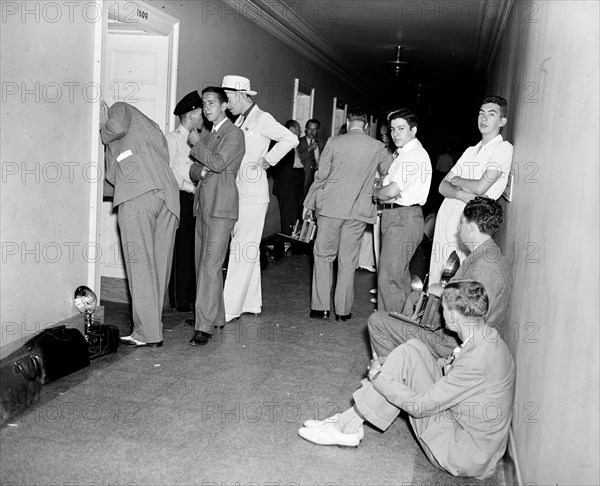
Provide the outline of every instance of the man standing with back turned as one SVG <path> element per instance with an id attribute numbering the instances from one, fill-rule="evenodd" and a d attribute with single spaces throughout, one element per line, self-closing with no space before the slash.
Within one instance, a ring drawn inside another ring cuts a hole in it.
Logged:
<path id="1" fill-rule="evenodd" d="M 373 199 L 374 185 L 377 170 L 382 174 L 386 174 L 392 162 L 391 156 L 383 144 L 366 134 L 367 116 L 361 106 L 355 106 L 348 112 L 347 121 L 348 133 L 330 138 L 324 148 L 314 180 L 304 201 L 305 213 L 316 211 L 318 231 L 313 251 L 314 259 L 310 318 L 328 318 L 330 310 L 330 297 L 332 281 L 333 261 L 338 258 L 338 270 L 334 301 L 336 319 L 350 320 L 354 296 L 354 276 L 357 265 L 361 239 L 367 223 L 376 223 L 376 206 Z"/>

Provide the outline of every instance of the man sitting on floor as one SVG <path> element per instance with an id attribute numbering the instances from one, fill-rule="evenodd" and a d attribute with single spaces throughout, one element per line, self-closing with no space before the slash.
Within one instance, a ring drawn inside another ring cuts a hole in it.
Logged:
<path id="1" fill-rule="evenodd" d="M 512 278 L 507 260 L 491 237 L 502 224 L 503 214 L 501 205 L 493 199 L 478 196 L 465 205 L 458 228 L 458 236 L 461 243 L 469 249 L 470 253 L 458 270 L 452 281 L 469 279 L 479 281 L 484 285 L 490 300 L 489 313 L 486 318 L 486 322 L 502 334 L 508 319 L 508 312 L 512 283 Z M 391 317 L 386 312 L 378 311 L 369 317 L 368 326 L 372 350 L 384 359 L 395 347 L 413 338 L 423 341 L 435 357 L 447 357 L 459 343 L 456 335 L 445 328 L 434 331 Z M 403 314 L 412 315 L 414 306 L 421 292 L 414 292 L 409 296 Z M 444 289 L 439 283 L 429 286 L 428 292 L 439 297 Z"/>
<path id="2" fill-rule="evenodd" d="M 421 341 L 412 339 L 393 350 L 383 364 L 375 352 L 361 388 L 354 393 L 354 406 L 323 421 L 308 420 L 298 432 L 302 438 L 319 445 L 357 446 L 364 436 L 363 422 L 367 421 L 385 432 L 402 410 L 408 413 L 412 428 L 424 452 L 432 464 L 456 476 L 465 476 L 483 479 L 493 475 L 497 464 L 506 449 L 514 396 L 515 365 L 508 348 L 495 329 L 486 324 L 485 319 L 489 306 L 487 294 L 481 283 L 473 281 L 455 281 L 448 284 L 443 292 L 442 303 L 446 326 L 457 334 L 462 342 L 448 359 L 437 359 Z"/>

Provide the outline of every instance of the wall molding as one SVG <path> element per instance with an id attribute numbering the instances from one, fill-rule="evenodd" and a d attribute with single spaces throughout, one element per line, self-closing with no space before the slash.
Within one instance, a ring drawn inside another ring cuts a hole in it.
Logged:
<path id="1" fill-rule="evenodd" d="M 372 91 L 365 85 L 355 80 L 351 64 L 343 57 L 339 51 L 309 25 L 291 8 L 281 0 L 222 0 L 237 12 L 294 49 L 304 57 L 314 62 L 336 76 L 346 84 L 352 87 L 368 97 L 372 97 Z"/>

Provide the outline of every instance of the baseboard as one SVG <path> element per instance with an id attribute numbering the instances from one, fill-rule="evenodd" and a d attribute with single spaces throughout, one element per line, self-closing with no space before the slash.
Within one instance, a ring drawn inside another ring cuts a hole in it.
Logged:
<path id="1" fill-rule="evenodd" d="M 516 445 L 512 425 L 509 429 L 509 436 L 508 451 L 511 458 L 513 462 L 516 478 L 516 484 L 519 486 L 523 485 L 522 479 L 518 457 L 516 449 Z"/>

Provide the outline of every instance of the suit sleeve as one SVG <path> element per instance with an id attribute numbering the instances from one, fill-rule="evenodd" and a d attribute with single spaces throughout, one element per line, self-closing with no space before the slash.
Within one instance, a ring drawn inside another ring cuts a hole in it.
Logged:
<path id="1" fill-rule="evenodd" d="M 259 119 L 258 124 L 261 135 L 276 142 L 273 147 L 269 150 L 265 156 L 265 160 L 272 166 L 277 164 L 287 153 L 298 145 L 298 138 L 289 130 L 275 120 L 273 116 L 267 113 L 262 113 Z"/>
<path id="2" fill-rule="evenodd" d="M 306 208 L 314 210 L 316 207 L 316 195 L 318 190 L 327 182 L 333 182 L 330 178 L 333 167 L 333 154 L 332 143 L 330 143 L 331 139 L 329 139 L 325 146 L 321 155 L 319 165 L 314 176 L 314 181 L 310 187 L 303 204 Z"/>
<path id="3" fill-rule="evenodd" d="M 219 148 L 218 152 L 211 151 L 206 145 L 204 140 L 201 140 L 194 145 L 191 150 L 191 155 L 210 170 L 216 173 L 220 173 L 226 169 L 239 155 L 245 153 L 245 139 L 242 131 L 236 128 L 225 133 L 223 142 Z M 190 174 L 193 178 L 193 170 L 201 169 L 194 164 L 190 170 Z"/>
<path id="4" fill-rule="evenodd" d="M 382 143 L 379 152 L 379 158 L 378 169 L 379 173 L 383 178 L 388 172 L 390 167 L 393 162 L 392 156 Z"/>
<path id="5" fill-rule="evenodd" d="M 100 131 L 102 142 L 106 145 L 125 136 L 128 132 L 131 121 L 131 114 L 127 108 L 126 104 L 122 102 L 117 102 L 110 107 L 108 113 L 108 118 L 104 126 Z"/>
<path id="6" fill-rule="evenodd" d="M 485 376 L 474 355 L 459 355 L 456 359 L 452 368 L 448 374 L 432 385 L 422 393 L 417 393 L 407 386 L 399 382 L 391 373 L 383 371 L 375 381 L 375 389 L 385 397 L 389 402 L 405 411 L 415 418 L 422 418 L 438 414 L 453 407 L 479 394 L 481 386 L 485 386 Z"/>

